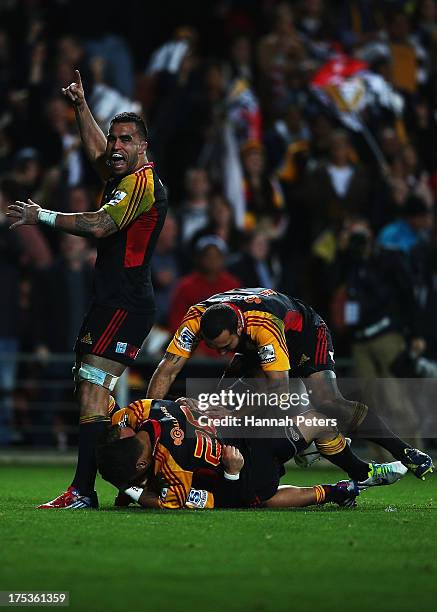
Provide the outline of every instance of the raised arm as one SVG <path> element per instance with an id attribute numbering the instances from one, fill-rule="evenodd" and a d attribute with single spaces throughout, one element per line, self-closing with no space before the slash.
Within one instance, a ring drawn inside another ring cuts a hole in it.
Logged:
<path id="1" fill-rule="evenodd" d="M 150 381 L 147 391 L 147 397 L 155 399 L 163 399 L 167 394 L 176 377 L 183 367 L 187 360 L 186 358 L 167 352 L 157 367 Z"/>
<path id="2" fill-rule="evenodd" d="M 105 161 L 106 141 L 106 137 L 95 120 L 87 104 L 79 71 L 75 69 L 76 78 L 76 82 L 71 83 L 68 87 L 62 89 L 63 94 L 71 101 L 74 107 L 77 123 L 84 148 L 88 157 L 98 173 L 103 180 L 107 179 L 110 173 Z"/>

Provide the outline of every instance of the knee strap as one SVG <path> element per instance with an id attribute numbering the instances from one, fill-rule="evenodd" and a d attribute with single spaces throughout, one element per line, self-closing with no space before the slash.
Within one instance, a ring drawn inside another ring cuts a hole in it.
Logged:
<path id="1" fill-rule="evenodd" d="M 115 376 L 96 367 L 86 363 L 82 363 L 80 369 L 79 369 L 77 378 L 78 382 L 81 380 L 85 380 L 91 383 L 105 388 L 112 392 L 117 382 L 119 377 Z"/>

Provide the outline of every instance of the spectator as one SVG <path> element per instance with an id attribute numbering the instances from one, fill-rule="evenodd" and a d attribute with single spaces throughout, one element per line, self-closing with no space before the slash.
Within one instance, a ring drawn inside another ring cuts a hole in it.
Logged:
<path id="1" fill-rule="evenodd" d="M 422 198 L 415 196 L 409 196 L 403 209 L 402 217 L 385 226 L 378 235 L 378 244 L 383 248 L 401 251 L 406 254 L 410 254 L 413 250 L 418 247 L 425 241 L 429 240 L 431 231 L 433 227 L 433 211 Z"/>
<path id="2" fill-rule="evenodd" d="M 430 209 L 433 205 L 433 195 L 429 183 L 429 175 L 421 166 L 417 153 L 414 147 L 409 143 L 402 146 L 399 154 L 395 157 L 391 166 L 391 172 L 389 176 L 392 192 L 392 196 L 395 208 L 402 209 L 409 195 L 415 195 L 422 198 Z"/>
<path id="3" fill-rule="evenodd" d="M 266 168 L 264 149 L 258 142 L 248 141 L 242 148 L 242 158 L 245 177 L 244 182 L 246 205 L 245 229 L 249 231 L 255 229 L 263 229 L 270 238 L 276 238 L 282 235 L 285 229 L 285 217 L 283 193 L 279 183 L 275 178 L 268 175 Z"/>
<path id="4" fill-rule="evenodd" d="M 275 8 L 273 29 L 261 39 L 258 49 L 258 58 L 261 81 L 262 97 L 269 112 L 273 113 L 280 105 L 286 94 L 286 73 L 305 58 L 305 50 L 302 40 L 295 28 L 293 13 L 289 3 L 281 1 Z"/>
<path id="5" fill-rule="evenodd" d="M 243 287 L 259 287 L 276 288 L 279 274 L 278 266 L 278 262 L 271 257 L 270 248 L 270 243 L 264 232 L 256 232 L 256 231 L 246 237 L 245 246 L 237 261 L 229 267 L 232 274 L 239 278 Z"/>
<path id="6" fill-rule="evenodd" d="M 338 36 L 340 41 L 346 50 L 350 51 L 378 38 L 379 26 L 382 19 L 380 8 L 381 3 L 377 0 L 342 0 L 340 9 L 338 12 Z"/>
<path id="7" fill-rule="evenodd" d="M 101 129 L 106 133 L 108 129 L 111 118 L 115 115 L 122 112 L 133 112 L 141 115 L 141 104 L 128 98 L 117 90 L 109 86 L 105 81 L 105 60 L 101 57 L 96 56 L 91 60 L 90 65 L 93 75 L 94 84 L 90 98 L 90 107 Z"/>
<path id="8" fill-rule="evenodd" d="M 195 234 L 192 240 L 193 247 L 202 236 L 215 235 L 219 237 L 226 243 L 229 253 L 230 260 L 232 255 L 238 252 L 241 247 L 242 233 L 236 226 L 233 210 L 229 202 L 221 193 L 216 193 L 211 196 L 208 212 L 208 222 L 206 226 Z"/>
<path id="9" fill-rule="evenodd" d="M 41 269 L 49 265 L 52 260 L 52 252 L 47 240 L 39 227 L 30 226 L 19 229 L 17 235 L 22 248 L 22 255 L 20 263 L 31 269 Z M 26 183 L 18 182 L 22 179 L 17 180 L 13 175 L 12 178 L 5 178 L 2 183 L 0 189 L 0 198 L 2 201 L 2 207 L 5 211 L 8 205 L 12 204 L 15 200 L 20 198 L 25 199 L 31 195 L 25 188 Z M 29 180 L 34 175 L 26 176 Z"/>
<path id="10" fill-rule="evenodd" d="M 92 269 L 90 263 L 90 247 L 84 238 L 62 233 L 60 243 L 60 256 L 54 261 L 52 265 L 40 271 L 39 276 L 38 305 L 40 315 L 38 319 L 40 327 L 39 332 L 39 343 L 52 353 L 72 352 L 77 335 L 77 331 L 88 307 L 91 293 L 91 281 Z"/>
<path id="11" fill-rule="evenodd" d="M 77 335 L 77 331 L 89 305 L 91 294 L 93 269 L 90 259 L 90 247 L 84 238 L 63 233 L 60 243 L 61 254 L 52 265 L 40 272 L 37 279 L 36 301 L 37 352 L 44 365 L 48 356 L 55 354 L 72 353 Z M 44 382 L 40 382 L 41 394 L 40 401 L 44 403 L 45 408 L 40 421 L 45 424 L 51 434 L 45 436 L 41 435 L 36 440 L 38 444 L 51 444 L 54 436 L 58 449 L 64 450 L 68 441 L 67 435 L 68 417 L 74 422 L 76 412 L 72 397 L 71 372 L 71 362 L 60 361 L 48 361 L 41 373 Z M 67 383 L 62 387 L 58 383 L 62 381 Z M 49 383 L 46 389 L 45 380 Z"/>
<path id="12" fill-rule="evenodd" d="M 201 168 L 192 168 L 187 170 L 185 177 L 185 186 L 186 196 L 178 213 L 177 212 L 180 231 L 180 237 L 182 244 L 187 244 L 191 239 L 195 232 L 205 227 L 208 221 L 208 212 L 209 196 L 211 187 L 207 172 Z"/>
<path id="13" fill-rule="evenodd" d="M 16 184 L 17 188 L 25 195 L 34 197 L 37 190 L 40 185 L 43 169 L 42 169 L 40 156 L 36 148 L 28 147 L 18 151 L 15 156 L 12 177 Z"/>
<path id="14" fill-rule="evenodd" d="M 305 42 L 306 47 L 310 55 L 321 60 L 325 59 L 328 55 L 331 49 L 330 45 L 334 32 L 334 25 L 331 12 L 327 10 L 326 3 L 324 0 L 301 0 L 297 16 L 296 27 Z"/>
<path id="15" fill-rule="evenodd" d="M 253 52 L 252 43 L 250 39 L 247 35 L 241 34 L 234 38 L 230 46 L 230 62 L 232 70 L 232 76 L 236 78 L 242 78 L 253 84 L 255 75 Z"/>
<path id="16" fill-rule="evenodd" d="M 70 189 L 67 196 L 67 212 L 83 212 L 88 211 L 92 209 L 91 199 L 91 195 L 88 189 L 83 185 L 78 184 Z"/>
<path id="17" fill-rule="evenodd" d="M 280 177 L 291 182 L 294 176 L 286 175 L 286 167 L 287 163 L 293 164 L 292 156 L 302 150 L 308 150 L 309 143 L 311 136 L 310 130 L 305 121 L 301 110 L 298 106 L 290 105 L 284 115 L 276 121 L 270 130 L 266 131 L 264 142 L 269 166 L 273 170 L 278 170 Z M 291 175 L 294 171 L 290 169 L 289 172 Z"/>
<path id="18" fill-rule="evenodd" d="M 168 327 L 168 321 L 171 296 L 181 274 L 180 253 L 177 247 L 177 226 L 174 215 L 169 212 L 157 241 L 155 252 L 151 265 L 152 273 L 152 280 L 154 289 L 157 313 L 156 324 L 160 325 L 164 327 Z"/>
<path id="19" fill-rule="evenodd" d="M 86 43 L 85 47 L 89 58 L 98 57 L 103 59 L 104 69 L 104 80 L 108 85 L 129 98 L 133 98 L 135 85 L 134 68 L 130 50 L 123 38 L 114 34 L 107 34 Z"/>
<path id="20" fill-rule="evenodd" d="M 308 196 L 313 213 L 313 230 L 316 234 L 330 228 L 340 228 L 344 220 L 356 216 L 369 216 L 369 203 L 370 185 L 364 168 L 355 162 L 356 156 L 347 133 L 343 131 L 337 131 L 332 134 L 330 146 L 329 162 L 308 175 Z"/>

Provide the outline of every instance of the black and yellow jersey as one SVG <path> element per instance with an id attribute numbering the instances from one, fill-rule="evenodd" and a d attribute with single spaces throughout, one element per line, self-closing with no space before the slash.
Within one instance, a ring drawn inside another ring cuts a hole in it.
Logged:
<path id="1" fill-rule="evenodd" d="M 291 335 L 301 333 L 310 307 L 296 299 L 266 288 L 246 288 L 236 289 L 215 295 L 200 303 L 189 308 L 166 351 L 188 359 L 200 340 L 200 318 L 207 308 L 215 304 L 222 303 L 231 305 L 235 310 L 243 326 L 243 331 L 237 351 L 241 353 L 253 352 L 258 354 L 259 362 L 264 371 L 290 371 L 290 353 L 288 345 Z"/>
<path id="2" fill-rule="evenodd" d="M 133 402 L 126 407 L 110 413 L 112 425 L 129 426 L 136 431 L 145 430 L 149 433 L 153 450 L 153 468 L 155 481 L 159 483 L 161 507 L 173 509 L 193 506 L 204 508 L 214 508 L 214 492 L 219 484 L 225 480 L 223 476 L 224 471 L 221 463 L 222 443 L 218 438 L 215 428 L 201 425 L 199 421 L 199 414 L 194 414 L 189 408 L 172 401 L 143 399 Z M 199 495 L 204 498 L 194 500 Z"/>
<path id="3" fill-rule="evenodd" d="M 165 218 L 167 207 L 166 192 L 154 169 L 153 164 L 149 162 L 133 173 L 121 178 L 112 178 L 108 180 L 102 199 L 102 207 L 110 216 L 120 230 L 107 237 L 98 240 L 95 276 L 94 300 L 98 305 L 122 308 L 130 312 L 145 313 L 155 311 L 150 268 L 150 259 Z"/>
<path id="4" fill-rule="evenodd" d="M 201 423 L 202 412 L 191 410 L 172 401 L 144 399 L 133 402 L 120 410 L 111 396 L 109 407 L 109 415 L 113 426 L 130 427 L 136 431 L 145 430 L 150 435 L 153 451 L 153 486 L 160 495 L 159 502 L 162 509 L 233 507 L 251 507 L 259 505 L 274 495 L 285 472 L 283 464 L 294 455 L 294 448 L 285 432 L 282 438 L 223 439 L 215 427 Z M 238 447 L 245 459 L 239 480 L 229 480 L 225 478 L 221 460 L 224 443 Z"/>

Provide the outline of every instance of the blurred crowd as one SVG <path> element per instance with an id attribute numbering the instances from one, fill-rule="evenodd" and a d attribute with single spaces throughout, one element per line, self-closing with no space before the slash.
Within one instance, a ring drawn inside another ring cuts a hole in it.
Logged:
<path id="1" fill-rule="evenodd" d="M 10 422 L 12 406 L 18 427 L 26 429 L 28 397 L 39 398 L 36 381 L 41 374 L 55 381 L 68 376 L 68 363 L 46 366 L 48 355 L 69 352 L 89 299 L 95 247 L 84 239 L 57 233 L 44 226 L 29 226 L 9 233 L 5 210 L 12 201 L 32 199 L 46 208 L 67 212 L 98 208 L 102 187 L 82 152 L 72 110 L 60 90 L 74 80 L 74 68 L 80 69 L 90 108 L 104 131 L 114 113 L 130 110 L 143 114 L 150 129 L 149 154 L 168 190 L 170 210 L 153 258 L 153 278 L 158 308 L 157 325 L 145 349 L 157 357 L 189 305 L 212 294 L 239 286 L 265 286 L 300 297 L 319 311 L 333 331 L 338 356 L 351 356 L 358 376 L 414 375 L 417 359 L 437 360 L 437 238 L 434 226 L 434 204 L 437 191 L 437 4 L 436 0 L 258 0 L 222 0 L 212 3 L 186 3 L 177 10 L 169 1 L 152 7 L 135 0 L 105 3 L 94 22 L 85 3 L 66 0 L 2 0 L 0 11 L 0 355 L 8 355 L 0 363 L 0 420 Z M 347 101 L 338 94 L 336 64 L 360 66 L 385 102 L 356 105 L 362 94 L 359 74 Z M 12 357 L 19 352 L 38 354 L 40 364 L 18 364 Z M 64 444 L 62 418 L 51 416 L 59 447 Z M 323 91 L 315 85 L 324 68 L 333 76 Z M 56 402 L 72 393 L 51 385 L 51 399 Z M 29 385 L 17 392 L 15 383 L 18 366 Z M 0 445 L 11 440 L 0 422 Z"/>

